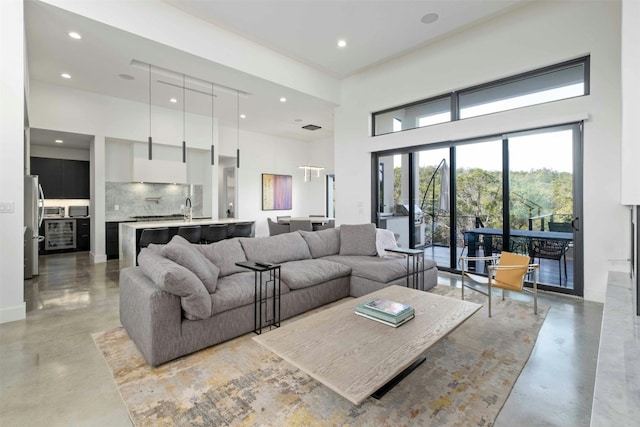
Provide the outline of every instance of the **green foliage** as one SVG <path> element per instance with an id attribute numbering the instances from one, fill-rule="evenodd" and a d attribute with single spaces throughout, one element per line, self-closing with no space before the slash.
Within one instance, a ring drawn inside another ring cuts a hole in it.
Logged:
<path id="1" fill-rule="evenodd" d="M 566 221 L 573 211 L 573 177 L 571 173 L 554 171 L 546 168 L 527 171 L 514 171 L 509 174 L 510 196 L 510 220 L 512 229 L 529 229 L 529 219 L 533 218 L 533 229 L 539 229 L 542 218 L 534 218 L 542 216 L 546 224 L 551 219 L 550 215 L 554 215 L 554 221 Z M 494 228 L 503 228 L 503 214 L 502 197 L 503 189 L 501 172 L 484 170 L 479 168 L 459 168 L 456 172 L 456 188 L 455 201 L 457 212 L 457 227 L 459 239 L 462 239 L 461 230 L 475 227 L 475 219 L 479 218 L 485 227 Z M 435 169 L 434 165 L 419 168 L 419 192 L 416 196 L 418 205 L 422 205 L 427 225 L 427 235 L 431 237 L 431 225 L 432 201 L 435 195 L 436 218 L 435 231 L 433 238 L 434 243 L 449 244 L 449 217 L 447 213 L 437 211 L 440 183 L 439 172 L 425 197 L 429 180 Z M 400 190 L 401 168 L 394 168 L 394 203 L 400 203 Z"/>

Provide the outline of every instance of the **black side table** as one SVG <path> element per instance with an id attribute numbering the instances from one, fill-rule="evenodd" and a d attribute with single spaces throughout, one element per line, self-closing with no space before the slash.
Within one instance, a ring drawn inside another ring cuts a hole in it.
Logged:
<path id="1" fill-rule="evenodd" d="M 254 333 L 261 334 L 263 327 L 280 327 L 281 308 L 280 297 L 281 297 L 280 264 L 265 263 L 263 266 L 260 262 L 252 261 L 236 262 L 236 265 L 246 268 L 254 272 Z M 273 293 L 271 298 L 272 302 L 271 307 L 269 305 L 269 285 L 271 285 Z M 267 276 L 263 278 L 263 273 Z M 264 307 L 264 317 L 263 314 L 263 305 Z"/>
<path id="2" fill-rule="evenodd" d="M 407 287 L 412 287 L 413 289 L 424 290 L 424 271 L 422 267 L 424 262 L 424 251 L 420 249 L 402 248 L 397 248 L 385 249 L 385 251 L 399 253 L 405 255 L 407 260 Z M 412 286 L 410 286 L 409 277 L 411 277 Z"/>

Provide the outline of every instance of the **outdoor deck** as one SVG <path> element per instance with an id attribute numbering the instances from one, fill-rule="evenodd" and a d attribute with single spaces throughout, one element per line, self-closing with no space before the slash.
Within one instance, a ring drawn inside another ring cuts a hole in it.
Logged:
<path id="1" fill-rule="evenodd" d="M 573 271 L 573 255 L 571 249 L 566 254 L 567 272 L 567 276 L 564 275 L 564 259 L 561 263 L 556 260 L 542 259 L 536 259 L 535 262 L 540 264 L 540 268 L 538 272 L 538 283 L 545 285 L 565 288 L 566 289 L 573 289 L 574 284 Z M 424 248 L 425 258 L 432 259 L 436 261 L 438 267 L 445 269 L 451 268 L 459 271 L 461 267 L 457 265 L 450 266 L 449 255 L 449 247 L 441 246 L 429 246 Z M 480 273 L 484 272 L 484 263 L 478 263 L 476 271 Z M 463 248 L 457 248 L 457 252 L 456 261 L 462 254 Z M 483 256 L 483 252 L 481 248 L 477 256 Z M 559 268 L 562 268 L 562 276 L 559 275 Z M 562 284 L 558 283 L 561 276 Z M 466 255 L 466 248 L 463 253 Z"/>

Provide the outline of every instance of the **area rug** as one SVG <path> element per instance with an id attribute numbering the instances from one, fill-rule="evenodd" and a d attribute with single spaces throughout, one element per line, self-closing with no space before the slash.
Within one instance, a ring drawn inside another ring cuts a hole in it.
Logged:
<path id="1" fill-rule="evenodd" d="M 430 426 L 488 426 L 492 425 L 529 357 L 548 309 L 540 306 L 537 316 L 533 313 L 532 304 L 495 297 L 493 307 L 493 318 L 488 318 L 485 306 L 453 332 L 425 353 L 427 360 L 381 399 L 369 398 L 359 405 L 354 405 L 256 343 L 250 334 L 153 368 L 149 367 L 121 326 L 92 336 L 112 371 L 117 386 L 135 426 L 167 426 L 184 425 L 223 426 L 230 425 L 263 426 Z M 460 289 L 440 284 L 431 292 L 456 298 L 460 298 Z M 485 304 L 483 297 L 475 292 L 466 292 L 469 300 Z"/>

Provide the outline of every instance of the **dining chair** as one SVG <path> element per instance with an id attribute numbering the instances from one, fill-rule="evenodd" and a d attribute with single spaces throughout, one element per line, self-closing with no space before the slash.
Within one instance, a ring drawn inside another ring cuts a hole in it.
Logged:
<path id="1" fill-rule="evenodd" d="M 320 224 L 316 226 L 314 226 L 314 231 L 324 230 L 326 229 L 335 228 L 335 220 L 333 219 L 329 220 L 326 224 Z"/>
<path id="2" fill-rule="evenodd" d="M 280 220 L 287 219 L 291 219 L 291 216 L 277 216 L 277 222 L 280 223 L 284 223 Z"/>
<path id="3" fill-rule="evenodd" d="M 311 222 L 310 220 L 291 220 L 290 223 L 290 230 L 291 232 L 299 230 L 304 231 L 313 231 L 312 227 Z"/>
<path id="4" fill-rule="evenodd" d="M 269 235 L 272 236 L 276 235 L 290 232 L 290 225 L 288 224 L 282 224 L 272 221 L 271 218 L 267 218 L 268 225 L 269 231 Z"/>
<path id="5" fill-rule="evenodd" d="M 534 313 L 537 314 L 537 276 L 538 264 L 530 264 L 530 257 L 525 255 L 521 255 L 503 251 L 500 255 L 481 257 L 460 257 L 461 265 L 461 281 L 462 279 L 461 295 L 464 300 L 464 290 L 467 288 L 482 294 L 488 297 L 488 316 L 491 317 L 491 307 L 492 288 L 497 288 L 502 289 L 502 298 L 504 301 L 505 295 L 505 290 L 517 291 L 520 292 L 529 290 L 523 286 L 527 274 L 532 274 L 534 306 Z M 469 261 L 483 261 L 491 263 L 487 266 L 488 273 L 486 277 L 468 272 L 465 267 Z M 486 292 L 478 287 L 478 285 L 488 286 Z M 472 283 L 464 280 L 467 279 Z"/>

